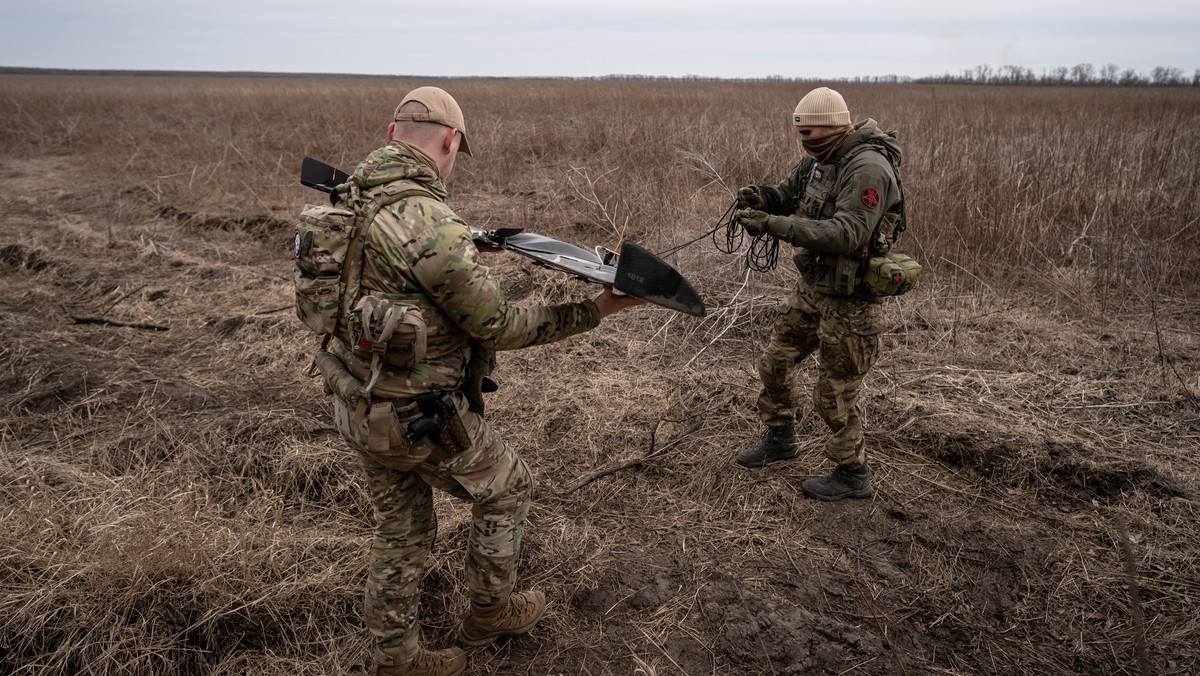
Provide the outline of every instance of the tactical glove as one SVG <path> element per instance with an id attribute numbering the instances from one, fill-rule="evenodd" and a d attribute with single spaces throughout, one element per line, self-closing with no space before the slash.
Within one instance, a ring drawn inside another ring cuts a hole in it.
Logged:
<path id="1" fill-rule="evenodd" d="M 766 206 L 766 200 L 757 185 L 750 185 L 740 188 L 737 196 L 739 208 L 746 209 L 763 210 Z"/>
<path id="2" fill-rule="evenodd" d="M 769 232 L 769 225 L 772 217 L 768 214 L 762 211 L 753 209 L 744 209 L 737 212 L 736 221 L 743 227 L 746 232 L 752 236 L 756 236 Z"/>

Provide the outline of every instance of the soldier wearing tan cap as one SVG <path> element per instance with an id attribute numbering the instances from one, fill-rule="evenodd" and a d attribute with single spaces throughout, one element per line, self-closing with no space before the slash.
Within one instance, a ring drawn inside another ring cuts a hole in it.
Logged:
<path id="1" fill-rule="evenodd" d="M 737 454 L 738 465 L 754 468 L 798 456 L 795 426 L 797 403 L 793 385 L 796 365 L 815 351 L 819 356 L 812 404 L 831 432 L 824 453 L 837 466 L 828 476 L 807 479 L 801 486 L 807 495 L 820 499 L 866 498 L 873 494 L 860 416 L 859 388 L 878 353 L 883 325 L 880 300 L 857 282 L 866 258 L 903 227 L 903 198 L 899 183 L 900 150 L 892 133 L 885 133 L 870 119 L 853 124 L 843 96 L 824 86 L 807 93 L 797 105 L 791 119 L 806 155 L 783 182 L 773 186 L 753 185 L 740 189 L 737 220 L 752 235 L 767 235 L 799 248 L 794 258 L 800 274 L 795 288 L 783 307 L 758 367 L 763 386 L 758 402 L 759 417 L 768 428 L 759 442 Z"/>
<path id="2" fill-rule="evenodd" d="M 515 349 L 561 340 L 596 327 L 605 316 L 646 301 L 614 294 L 608 286 L 592 301 L 520 308 L 510 303 L 487 267 L 481 265 L 468 227 L 444 201 L 457 153 L 471 154 L 466 122 L 456 101 L 439 87 L 421 87 L 410 92 L 397 107 L 388 131 L 388 143 L 368 156 L 353 172 L 346 200 L 368 221 L 357 237 L 363 241 L 360 276 L 344 287 L 355 295 L 339 305 L 382 321 L 358 320 L 365 326 L 387 328 L 386 336 L 404 336 L 403 341 L 340 330 L 317 359 L 334 398 L 335 424 L 356 452 L 364 470 L 376 520 L 366 589 L 365 620 L 375 639 L 376 673 L 394 676 L 453 676 L 466 670 L 466 655 L 457 646 L 430 652 L 420 642 L 419 591 L 436 531 L 433 488 L 470 502 L 472 516 L 464 578 L 472 603 L 459 624 L 458 641 L 467 646 L 483 646 L 501 636 L 528 632 L 543 615 L 546 601 L 541 591 L 514 592 L 523 523 L 531 500 L 532 478 L 525 464 L 483 417 L 479 385 L 490 370 L 492 351 Z"/>
<path id="3" fill-rule="evenodd" d="M 437 87 L 426 86 L 415 89 L 408 93 L 398 106 L 388 129 L 388 141 L 404 138 L 418 146 L 436 144 L 444 137 L 457 137 L 459 143 L 455 149 L 469 156 L 471 152 L 467 137 L 466 125 L 457 102 L 445 91 Z M 448 178 L 453 168 L 454 153 L 447 153 L 449 164 L 440 168 L 443 179 Z M 435 123 L 444 129 L 422 123 Z M 398 122 L 400 129 L 397 133 Z"/>

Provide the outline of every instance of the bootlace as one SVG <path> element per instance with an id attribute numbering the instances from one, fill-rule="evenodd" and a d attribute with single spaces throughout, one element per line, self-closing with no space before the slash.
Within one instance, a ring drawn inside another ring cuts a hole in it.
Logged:
<path id="1" fill-rule="evenodd" d="M 515 594 L 509 597 L 508 602 L 501 611 L 500 615 L 515 616 L 519 616 L 524 615 L 528 607 L 533 605 L 533 601 L 527 594 Z"/>
<path id="2" fill-rule="evenodd" d="M 480 609 L 474 613 L 479 619 L 491 622 L 502 621 L 505 619 L 523 614 L 525 607 L 531 601 L 523 594 L 513 594 L 503 601 L 494 605 L 486 610 Z"/>
<path id="3" fill-rule="evenodd" d="M 453 649 L 431 650 L 421 648 L 416 656 L 409 665 L 412 668 L 424 670 L 431 670 L 442 667 L 445 664 L 454 660 L 458 657 L 458 653 Z"/>

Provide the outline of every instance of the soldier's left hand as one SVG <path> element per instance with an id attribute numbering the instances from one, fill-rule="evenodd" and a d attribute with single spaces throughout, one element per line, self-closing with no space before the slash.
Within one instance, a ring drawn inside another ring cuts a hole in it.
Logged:
<path id="1" fill-rule="evenodd" d="M 601 293 L 595 297 L 593 302 L 596 304 L 599 317 L 602 319 L 609 315 L 613 314 L 622 310 L 640 305 L 646 304 L 649 301 L 624 294 L 617 294 L 611 286 L 605 285 Z"/>
<path id="2" fill-rule="evenodd" d="M 745 209 L 737 212 L 736 221 L 744 228 L 746 232 L 752 236 L 757 236 L 768 231 L 769 224 L 771 216 L 765 212 L 752 209 Z"/>

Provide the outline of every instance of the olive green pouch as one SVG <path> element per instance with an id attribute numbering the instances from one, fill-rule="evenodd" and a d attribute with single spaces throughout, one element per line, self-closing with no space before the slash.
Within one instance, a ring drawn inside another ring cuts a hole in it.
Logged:
<path id="1" fill-rule="evenodd" d="M 860 284 L 863 289 L 875 296 L 894 296 L 906 293 L 916 285 L 922 272 L 922 267 L 911 257 L 902 253 L 890 252 L 883 255 L 869 257 Z"/>

